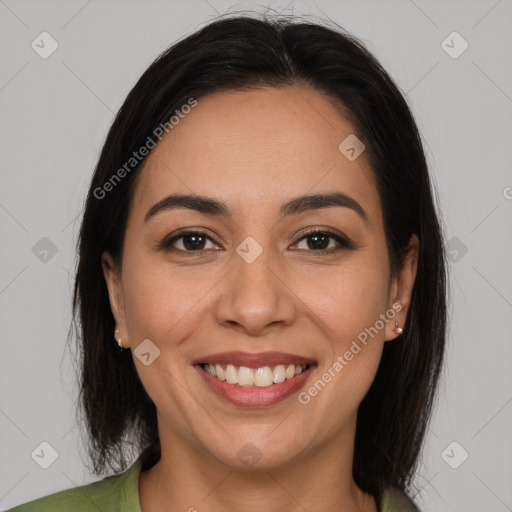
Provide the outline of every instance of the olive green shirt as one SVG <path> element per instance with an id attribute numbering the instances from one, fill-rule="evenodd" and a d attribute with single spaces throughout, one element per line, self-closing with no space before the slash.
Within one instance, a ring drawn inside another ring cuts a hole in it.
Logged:
<path id="1" fill-rule="evenodd" d="M 107 477 L 102 480 L 85 485 L 55 493 L 20 505 L 6 512 L 141 512 L 138 487 L 139 475 L 142 470 L 151 467 L 147 459 L 143 459 L 142 453 L 137 460 L 123 473 Z M 386 491 L 380 505 L 380 512 L 419 512 L 419 510 L 409 498 L 402 492 L 393 488 Z"/>

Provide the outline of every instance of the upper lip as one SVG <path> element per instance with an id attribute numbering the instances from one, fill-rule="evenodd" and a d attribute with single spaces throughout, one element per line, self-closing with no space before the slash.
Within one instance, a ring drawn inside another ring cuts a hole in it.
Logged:
<path id="1" fill-rule="evenodd" d="M 288 364 L 300 365 L 317 364 L 314 360 L 299 355 L 272 351 L 257 353 L 253 353 L 238 351 L 232 351 L 213 354 L 195 359 L 192 364 L 232 364 L 238 366 L 243 366 L 251 368 L 255 368 Z"/>

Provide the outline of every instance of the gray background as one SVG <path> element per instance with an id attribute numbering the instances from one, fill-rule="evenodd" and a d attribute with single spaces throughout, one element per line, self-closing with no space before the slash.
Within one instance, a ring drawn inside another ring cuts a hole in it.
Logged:
<path id="1" fill-rule="evenodd" d="M 70 358 L 64 345 L 69 324 L 73 260 L 83 198 L 105 136 L 114 115 L 134 83 L 161 50 L 227 10 L 262 9 L 263 3 L 193 0 L 187 2 L 27 1 L 0 0 L 0 69 L 1 146 L 0 230 L 1 234 L 0 287 L 1 354 L 0 363 L 0 510 L 67 488 L 97 480 L 85 469 L 75 417 L 76 386 Z M 416 500 L 424 511 L 512 511 L 512 273 L 509 266 L 512 261 L 512 1 L 441 1 L 413 0 L 368 2 L 319 0 L 315 3 L 267 3 L 278 12 L 327 16 L 362 39 L 407 95 L 422 134 L 437 186 L 451 257 L 451 323 L 447 358 L 436 413 L 431 426 L 416 481 Z M 37 37 L 47 30 L 60 46 L 45 60 L 31 48 L 32 41 L 50 48 Z M 57 450 L 58 458 L 45 470 L 35 461 L 44 441 Z M 467 50 L 455 59 L 448 54 L 462 49 L 461 39 L 445 38 L 455 30 L 470 44 Z"/>

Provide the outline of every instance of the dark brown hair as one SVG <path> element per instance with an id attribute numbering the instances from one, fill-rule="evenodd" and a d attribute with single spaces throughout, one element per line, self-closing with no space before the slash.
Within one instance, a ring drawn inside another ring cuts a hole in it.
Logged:
<path id="1" fill-rule="evenodd" d="M 404 96 L 381 66 L 360 41 L 343 29 L 288 16 L 253 16 L 240 14 L 215 20 L 172 46 L 158 57 L 143 74 L 126 98 L 109 131 L 93 176 L 86 202 L 77 249 L 78 256 L 73 303 L 73 325 L 78 339 L 80 380 L 79 406 L 86 423 L 90 457 L 97 475 L 110 468 L 117 472 L 127 469 L 124 448 L 131 446 L 140 451 L 148 445 L 159 446 L 155 406 L 141 384 L 129 349 L 120 354 L 113 336 L 115 324 L 101 267 L 101 254 L 107 250 L 121 266 L 125 230 L 134 181 L 145 159 L 128 173 L 102 198 L 97 192 L 154 133 L 156 127 L 167 122 L 175 112 L 191 98 L 199 99 L 216 91 L 243 90 L 264 86 L 279 87 L 297 84 L 310 86 L 341 107 L 366 147 L 381 199 L 392 276 L 399 270 L 404 249 L 413 233 L 418 236 L 420 244 L 417 274 L 404 332 L 394 343 L 386 343 L 375 380 L 359 407 L 353 465 L 354 479 L 361 489 L 374 495 L 379 502 L 384 488 L 393 485 L 407 492 L 412 480 L 434 401 L 444 354 L 447 309 L 446 304 L 445 254 L 440 218 L 434 204 L 435 190 L 429 174 L 420 135 Z"/>

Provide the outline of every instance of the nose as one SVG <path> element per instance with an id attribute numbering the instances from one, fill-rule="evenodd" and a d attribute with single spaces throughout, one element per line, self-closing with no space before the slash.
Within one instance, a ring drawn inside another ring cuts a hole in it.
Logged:
<path id="1" fill-rule="evenodd" d="M 235 256 L 232 269 L 222 282 L 219 296 L 215 306 L 215 313 L 217 322 L 225 327 L 233 328 L 253 336 L 265 334 L 269 329 L 283 327 L 292 324 L 297 314 L 297 300 L 284 274 L 276 263 L 272 264 L 265 250 L 253 263 L 247 263 L 243 258 Z"/>

